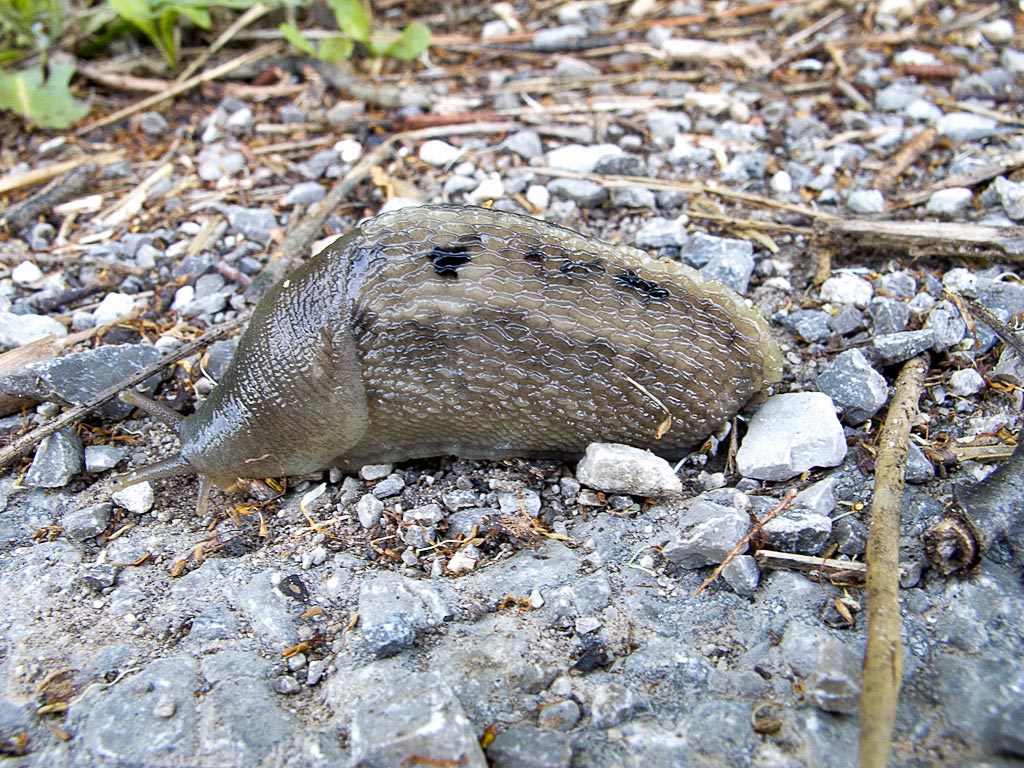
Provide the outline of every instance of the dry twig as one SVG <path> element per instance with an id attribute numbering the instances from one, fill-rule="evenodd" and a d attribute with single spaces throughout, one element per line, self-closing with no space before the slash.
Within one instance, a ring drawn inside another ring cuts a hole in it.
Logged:
<path id="1" fill-rule="evenodd" d="M 159 360 L 136 371 L 121 382 L 102 391 L 83 404 L 69 409 L 53 420 L 37 427 L 32 431 L 20 437 L 0 451 L 0 468 L 4 467 L 48 437 L 63 428 L 75 424 L 95 409 L 117 397 L 121 392 L 138 384 L 176 362 L 197 352 L 209 344 L 233 331 L 244 324 L 250 316 L 252 312 L 244 312 L 234 319 L 209 330 L 196 340 L 183 345 Z"/>
<path id="2" fill-rule="evenodd" d="M 774 518 L 788 507 L 797 494 L 797 489 L 791 489 L 775 508 L 758 521 L 748 533 L 729 553 L 725 558 L 715 569 L 712 573 L 695 591 L 695 595 L 698 595 L 717 578 L 734 557 L 744 551 L 752 538 L 762 531 L 765 524 Z"/>
<path id="3" fill-rule="evenodd" d="M 902 672 L 902 647 L 899 605 L 899 541 L 900 519 L 910 432 L 918 414 L 918 404 L 928 363 L 924 357 L 916 357 L 904 365 L 896 381 L 895 392 L 879 436 L 874 493 L 866 556 L 868 568 L 866 582 L 868 634 L 860 709 L 860 767 L 865 768 L 884 768 L 888 763 Z"/>

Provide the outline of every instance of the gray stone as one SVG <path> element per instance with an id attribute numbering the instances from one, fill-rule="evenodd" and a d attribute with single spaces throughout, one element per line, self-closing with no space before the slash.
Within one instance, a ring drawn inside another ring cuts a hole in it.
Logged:
<path id="1" fill-rule="evenodd" d="M 357 503 L 356 510 L 359 521 L 364 528 L 369 529 L 378 525 L 381 519 L 384 507 L 384 503 L 373 494 L 364 494 Z"/>
<path id="2" fill-rule="evenodd" d="M 403 477 L 397 473 L 392 473 L 372 487 L 371 492 L 375 497 L 381 499 L 388 498 L 398 494 L 405 488 L 405 482 Z"/>
<path id="3" fill-rule="evenodd" d="M 300 683 L 292 675 L 282 675 L 275 678 L 272 686 L 275 693 L 282 695 L 293 695 L 299 693 L 302 689 Z"/>
<path id="4" fill-rule="evenodd" d="M 868 215 L 884 213 L 886 210 L 886 202 L 884 197 L 880 191 L 872 189 L 862 189 L 851 192 L 847 199 L 847 207 L 852 211 L 859 214 Z"/>
<path id="5" fill-rule="evenodd" d="M 833 476 L 815 483 L 802 491 L 794 498 L 791 507 L 805 509 L 819 515 L 828 516 L 833 512 L 836 506 L 835 490 L 839 481 Z"/>
<path id="6" fill-rule="evenodd" d="M 716 248 L 710 255 L 706 263 L 700 270 L 703 277 L 708 280 L 717 280 L 741 295 L 746 293 L 751 275 L 755 264 L 753 256 L 753 244 L 747 241 L 720 238 L 722 242 L 720 247 Z"/>
<path id="7" fill-rule="evenodd" d="M 359 600 L 360 630 L 369 650 L 378 658 L 387 658 L 410 648 L 421 632 L 440 625 L 449 617 L 449 611 L 441 595 L 430 583 L 412 580 L 390 572 L 380 572 L 363 583 L 360 590 Z"/>
<path id="8" fill-rule="evenodd" d="M 917 282 L 913 276 L 903 270 L 880 275 L 874 282 L 875 294 L 896 298 L 909 299 L 914 297 L 917 292 Z"/>
<path id="9" fill-rule="evenodd" d="M 498 147 L 499 151 L 516 154 L 528 161 L 538 157 L 543 153 L 543 147 L 541 139 L 538 133 L 530 128 L 515 132 L 507 137 Z"/>
<path id="10" fill-rule="evenodd" d="M 760 581 L 760 571 L 754 557 L 747 555 L 738 555 L 731 560 L 722 571 L 722 576 L 736 594 L 747 597 L 751 596 L 755 593 Z"/>
<path id="11" fill-rule="evenodd" d="M 971 207 L 973 196 L 972 190 L 968 188 L 954 187 L 936 191 L 929 198 L 926 205 L 926 210 L 930 213 L 945 216 L 950 216 L 962 213 Z"/>
<path id="12" fill-rule="evenodd" d="M 453 175 L 443 184 L 443 192 L 450 197 L 471 192 L 479 187 L 480 183 L 477 179 L 469 177 L 457 175 Z"/>
<path id="13" fill-rule="evenodd" d="M 157 137 L 162 136 L 168 132 L 170 127 L 167 121 L 159 112 L 148 111 L 141 114 L 138 121 L 139 128 L 147 135 L 153 137 Z"/>
<path id="14" fill-rule="evenodd" d="M 93 538 L 103 532 L 109 523 L 113 508 L 110 503 L 100 503 L 70 510 L 63 515 L 61 524 L 68 536 L 79 542 Z"/>
<path id="15" fill-rule="evenodd" d="M 360 468 L 359 473 L 360 478 L 365 481 L 370 482 L 383 479 L 389 476 L 394 471 L 394 465 L 389 463 L 384 464 L 370 464 L 364 465 Z"/>
<path id="16" fill-rule="evenodd" d="M 594 726 L 598 728 L 609 728 L 623 723 L 640 709 L 641 703 L 631 688 L 617 682 L 610 682 L 596 686 L 590 701 L 591 717 Z"/>
<path id="17" fill-rule="evenodd" d="M 263 244 L 270 243 L 271 231 L 279 226 L 277 219 L 272 211 L 261 208 L 249 208 L 241 206 L 234 205 L 223 208 L 230 226 L 250 240 Z"/>
<path id="18" fill-rule="evenodd" d="M 848 272 L 841 272 L 828 278 L 822 285 L 820 292 L 821 300 L 841 304 L 852 304 L 861 308 L 866 308 L 870 302 L 873 294 L 873 287 L 871 283 L 860 277 Z"/>
<path id="19" fill-rule="evenodd" d="M 837 545 L 840 553 L 851 557 L 861 555 L 866 551 L 866 546 L 868 530 L 866 525 L 857 518 L 850 516 L 846 516 L 834 522 L 832 527 L 833 533 L 833 538 Z"/>
<path id="20" fill-rule="evenodd" d="M 955 371 L 949 376 L 949 389 L 952 394 L 959 397 L 968 397 L 980 392 L 987 386 L 984 377 L 976 370 L 972 368 L 968 368 Z"/>
<path id="21" fill-rule="evenodd" d="M 533 38 L 533 46 L 537 51 L 554 52 L 568 49 L 587 37 L 587 30 L 585 26 L 578 24 L 569 24 L 561 26 L 545 28 L 537 31 Z"/>
<path id="22" fill-rule="evenodd" d="M 551 194 L 560 196 L 573 201 L 582 207 L 587 208 L 597 207 L 603 204 L 609 197 L 608 191 L 598 183 L 588 180 L 557 178 L 548 183 L 547 187 Z"/>
<path id="23" fill-rule="evenodd" d="M 760 406 L 753 416 L 736 458 L 738 470 L 742 476 L 763 480 L 788 480 L 812 467 L 827 467 L 839 465 L 845 457 L 847 451 L 845 437 L 832 401 L 828 395 L 818 392 L 799 392 L 773 396 Z"/>
<path id="24" fill-rule="evenodd" d="M 127 448 L 111 445 L 93 445 L 85 447 L 84 458 L 86 471 L 93 474 L 97 474 L 112 469 L 126 457 L 128 452 Z"/>
<path id="25" fill-rule="evenodd" d="M 326 194 L 326 188 L 322 185 L 313 181 L 299 183 L 293 186 L 281 202 L 285 206 L 299 205 L 307 206 L 322 200 Z"/>
<path id="26" fill-rule="evenodd" d="M 542 727 L 562 731 L 570 731 L 576 726 L 582 716 L 579 705 L 573 699 L 567 699 L 542 707 L 538 717 L 538 722 Z"/>
<path id="27" fill-rule="evenodd" d="M 905 81 L 897 81 L 877 91 L 875 96 L 876 108 L 882 111 L 900 111 L 904 109 L 911 103 L 927 94 L 925 86 Z"/>
<path id="28" fill-rule="evenodd" d="M 997 363 L 988 373 L 991 380 L 1018 387 L 1024 385 L 1024 364 L 1011 348 L 1004 348 Z"/>
<path id="29" fill-rule="evenodd" d="M 885 298 L 874 298 L 869 306 L 869 312 L 872 321 L 871 325 L 872 331 L 875 335 L 889 334 L 902 331 L 908 326 L 910 315 L 910 310 L 906 303 L 897 299 Z"/>
<path id="30" fill-rule="evenodd" d="M 997 121 L 991 118 L 967 112 L 954 112 L 944 116 L 938 120 L 937 127 L 940 134 L 945 137 L 957 142 L 968 141 L 978 141 L 993 137 L 998 133 L 999 125 Z"/>
<path id="31" fill-rule="evenodd" d="M 772 548 L 785 552 L 815 555 L 821 553 L 832 531 L 832 518 L 804 509 L 792 508 L 783 512 L 762 526 L 766 539 Z"/>
<path id="32" fill-rule="evenodd" d="M 697 269 L 701 269 L 717 256 L 748 258 L 752 261 L 753 247 L 749 241 L 717 237 L 696 231 L 680 250 L 680 259 L 687 265 Z"/>
<path id="33" fill-rule="evenodd" d="M 690 237 L 686 229 L 689 220 L 689 216 L 683 215 L 674 219 L 655 217 L 646 221 L 636 233 L 635 242 L 636 247 L 647 249 L 658 249 L 666 247 L 677 247 L 685 244 Z"/>
<path id="34" fill-rule="evenodd" d="M 649 174 L 641 158 L 634 155 L 610 155 L 599 159 L 594 168 L 594 173 L 628 176 L 648 176 Z M 629 189 L 639 189 L 646 190 L 646 187 L 633 187 Z M 655 200 L 656 196 L 652 191 L 650 200 Z M 641 194 L 642 199 L 647 200 L 647 196 Z M 612 195 L 615 195 L 615 188 L 612 188 Z"/>
<path id="35" fill-rule="evenodd" d="M 852 425 L 860 424 L 870 418 L 882 408 L 888 399 L 888 387 L 885 378 L 874 369 L 859 349 L 850 349 L 837 356 L 830 366 L 817 376 L 817 384 L 820 390 L 831 398 L 835 405 L 843 410 L 843 421 Z"/>
<path id="36" fill-rule="evenodd" d="M 525 514 L 532 518 L 539 514 L 542 502 L 539 494 L 534 489 L 525 488 L 512 492 L 498 492 L 498 503 L 501 514 L 508 517 L 519 516 Z"/>
<path id="37" fill-rule="evenodd" d="M 1024 757 L 1024 732 L 1021 728 L 1021 724 L 1024 720 L 1024 702 L 1017 701 L 1006 707 L 1000 715 L 998 720 L 995 746 L 1001 750 L 1017 757 Z"/>
<path id="38" fill-rule="evenodd" d="M 548 153 L 548 167 L 580 173 L 588 173 L 593 172 L 598 162 L 607 157 L 617 157 L 623 155 L 623 150 L 619 146 L 612 144 L 583 145 L 577 144 L 571 144 L 552 150 Z"/>
<path id="39" fill-rule="evenodd" d="M 479 506 L 480 502 L 479 496 L 475 491 L 469 490 L 453 490 L 442 494 L 442 502 L 448 510 L 454 512 L 463 509 Z"/>
<path id="40" fill-rule="evenodd" d="M 817 665 L 805 682 L 805 688 L 808 699 L 816 706 L 823 711 L 852 714 L 858 712 L 861 689 L 861 656 L 847 645 L 833 641 L 825 643 Z"/>
<path id="41" fill-rule="evenodd" d="M 572 758 L 572 749 L 570 737 L 558 731 L 545 728 L 539 728 L 529 723 L 523 722 L 514 725 L 498 734 L 487 748 L 487 756 L 493 768 L 568 768 Z"/>
<path id="42" fill-rule="evenodd" d="M 833 332 L 843 336 L 847 336 L 865 329 L 867 325 L 863 312 L 852 304 L 842 304 L 836 312 L 830 319 L 829 324 Z"/>
<path id="43" fill-rule="evenodd" d="M 635 186 L 616 187 L 611 190 L 611 203 L 618 208 L 633 209 L 655 209 L 657 206 L 655 193 L 645 187 Z"/>
<path id="44" fill-rule="evenodd" d="M 659 497 L 679 494 L 682 489 L 681 481 L 676 476 L 668 462 L 648 451 L 614 443 L 592 443 L 587 448 L 585 455 L 577 467 L 576 476 L 581 483 L 595 489 L 616 493 L 626 493 L 639 496 Z"/>
<path id="45" fill-rule="evenodd" d="M 801 338 L 810 343 L 825 341 L 831 334 L 830 323 L 831 317 L 828 313 L 818 310 L 797 310 L 782 318 L 782 325 Z"/>
<path id="46" fill-rule="evenodd" d="M 647 125 L 653 139 L 662 146 L 670 146 L 677 135 L 682 132 L 689 132 L 692 128 L 692 120 L 687 113 L 678 111 L 653 110 L 647 114 L 646 120 Z"/>
<path id="47" fill-rule="evenodd" d="M 1016 221 L 1024 221 L 1024 184 L 1011 181 L 1000 175 L 994 180 L 993 185 L 1002 206 L 1007 216 Z"/>
<path id="48" fill-rule="evenodd" d="M 935 476 L 935 469 L 933 465 L 918 445 L 914 441 L 910 441 L 908 451 L 907 463 L 905 469 L 905 482 L 918 484 L 930 482 Z"/>
<path id="49" fill-rule="evenodd" d="M 943 352 L 959 344 L 964 339 L 967 329 L 966 324 L 955 305 L 949 301 L 943 300 L 934 305 L 923 328 L 932 333 L 933 340 L 932 347 L 936 352 Z"/>
<path id="50" fill-rule="evenodd" d="M 24 485 L 35 488 L 62 488 L 84 469 L 84 447 L 74 428 L 64 428 L 43 439 L 37 448 L 34 458 L 24 479 Z"/>
<path id="51" fill-rule="evenodd" d="M 872 360 L 887 365 L 905 361 L 932 347 L 934 343 L 934 336 L 930 329 L 925 328 L 921 330 L 901 332 L 876 336 L 872 338 L 872 344 L 869 350 Z"/>
<path id="52" fill-rule="evenodd" d="M 50 317 L 31 314 L 24 314 L 20 315 L 0 310 L 0 346 L 7 347 L 17 347 L 51 335 L 62 337 L 67 336 L 67 329 L 64 325 Z"/>
<path id="53" fill-rule="evenodd" d="M 165 765 L 175 761 L 195 762 L 194 735 L 197 723 L 197 691 L 200 687 L 195 660 L 182 656 L 172 656 L 151 661 L 141 671 L 122 680 L 111 688 L 97 686 L 86 691 L 84 696 L 70 705 L 68 720 L 82 749 L 97 761 L 125 764 Z M 173 716 L 167 716 L 169 702 L 173 705 Z"/>
<path id="54" fill-rule="evenodd" d="M 369 690 L 363 702 L 353 707 L 351 730 L 351 768 L 378 768 L 409 765 L 417 762 L 438 765 L 456 765 L 468 768 L 488 768 L 472 726 L 455 695 L 447 683 L 432 674 L 402 675 L 390 685 Z"/>
<path id="55" fill-rule="evenodd" d="M 245 668 L 232 670 L 231 676 L 215 684 L 203 697 L 198 736 L 199 746 L 204 759 L 202 764 L 219 765 L 281 765 L 278 755 L 304 752 L 293 742 L 296 733 L 303 733 L 302 727 L 295 717 L 280 705 L 274 694 L 277 687 L 287 688 L 287 683 L 269 685 L 263 680 L 245 674 Z M 319 764 L 330 764 L 329 757 Z M 318 753 L 324 746 L 318 744 Z"/>
<path id="56" fill-rule="evenodd" d="M 679 520 L 679 529 L 674 532 L 662 552 L 666 559 L 688 569 L 697 568 L 722 562 L 747 533 L 750 527 L 750 517 L 745 511 L 732 507 L 713 503 L 699 497 L 687 503 Z"/>

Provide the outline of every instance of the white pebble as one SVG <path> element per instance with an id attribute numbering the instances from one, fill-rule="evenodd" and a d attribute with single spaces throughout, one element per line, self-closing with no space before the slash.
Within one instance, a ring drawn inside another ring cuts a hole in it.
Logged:
<path id="1" fill-rule="evenodd" d="M 532 184 L 527 189 L 525 195 L 528 202 L 538 211 L 546 211 L 550 202 L 550 193 L 544 185 Z"/>
<path id="2" fill-rule="evenodd" d="M 787 194 L 791 192 L 793 188 L 793 181 L 791 176 L 788 172 L 780 170 L 773 175 L 770 181 L 771 190 L 779 194 Z"/>
<path id="3" fill-rule="evenodd" d="M 363 147 L 359 142 L 353 139 L 344 139 L 339 141 L 333 146 L 333 150 L 339 153 L 341 161 L 345 163 L 352 163 L 357 161 L 363 154 Z"/>
<path id="4" fill-rule="evenodd" d="M 35 283 L 43 278 L 43 273 L 36 264 L 30 261 L 23 261 L 11 271 L 11 278 L 15 284 L 22 287 Z"/>
<path id="5" fill-rule="evenodd" d="M 998 45 L 1003 45 L 1012 42 L 1014 35 L 1014 25 L 1009 19 L 1003 18 L 999 18 L 980 25 L 979 30 L 984 37 L 991 43 Z"/>
<path id="6" fill-rule="evenodd" d="M 492 200 L 497 200 L 504 196 L 505 190 L 504 185 L 500 177 L 497 173 L 493 173 L 481 182 L 476 189 L 471 192 L 466 196 L 468 201 L 477 205 Z"/>
<path id="7" fill-rule="evenodd" d="M 969 208 L 972 202 L 973 194 L 971 189 L 962 187 L 954 187 L 936 191 L 931 195 L 926 206 L 927 212 L 938 214 L 952 214 L 961 212 Z"/>
<path id="8" fill-rule="evenodd" d="M 155 496 L 152 485 L 147 481 L 130 486 L 111 495 L 112 501 L 132 513 L 137 514 L 143 514 L 151 510 L 155 502 Z"/>
<path id="9" fill-rule="evenodd" d="M 474 569 L 480 556 L 478 548 L 473 545 L 468 545 L 454 554 L 448 562 L 447 569 L 450 573 L 455 574 L 466 573 Z"/>
<path id="10" fill-rule="evenodd" d="M 136 306 L 134 297 L 121 293 L 111 293 L 106 295 L 97 307 L 92 311 L 97 325 L 104 325 L 114 323 L 124 319 L 132 314 Z"/>
<path id="11" fill-rule="evenodd" d="M 450 144 L 444 141 L 435 139 L 425 142 L 420 148 L 418 157 L 424 162 L 434 166 L 445 166 L 459 158 L 462 153 L 461 149 Z"/>

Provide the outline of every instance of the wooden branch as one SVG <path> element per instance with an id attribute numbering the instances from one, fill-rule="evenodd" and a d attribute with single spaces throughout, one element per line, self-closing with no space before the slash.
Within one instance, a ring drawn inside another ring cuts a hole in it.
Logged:
<path id="1" fill-rule="evenodd" d="M 916 205 L 926 201 L 937 191 L 954 187 L 971 187 L 1020 167 L 1024 164 L 1024 151 L 1007 154 L 993 163 L 973 169 L 964 173 L 954 175 L 916 191 L 906 194 L 899 202 L 905 205 Z"/>
<path id="2" fill-rule="evenodd" d="M 124 150 L 119 150 L 93 155 L 87 155 L 70 160 L 50 164 L 24 172 L 8 174 L 0 178 L 0 195 L 25 187 L 47 182 L 66 173 L 71 172 L 84 165 L 93 164 L 104 166 L 123 160 L 126 154 Z"/>
<path id="3" fill-rule="evenodd" d="M 832 579 L 860 583 L 864 580 L 867 569 L 866 563 L 854 561 L 834 559 L 780 552 L 772 550 L 760 550 L 753 555 L 760 566 L 765 567 L 812 573 L 821 573 Z"/>
<path id="4" fill-rule="evenodd" d="M 32 431 L 20 437 L 0 451 L 0 469 L 5 467 L 49 436 L 63 428 L 75 424 L 93 410 L 116 397 L 123 391 L 138 384 L 176 362 L 189 356 L 241 326 L 250 318 L 252 312 L 244 312 L 234 319 L 213 328 L 194 341 L 185 344 L 158 360 L 136 371 L 121 382 L 102 391 L 83 404 L 69 409 L 53 420 L 37 427 Z"/>
<path id="5" fill-rule="evenodd" d="M 820 236 L 846 246 L 872 247 L 905 251 L 915 255 L 993 256 L 1013 262 L 1024 261 L 1024 226 L 1000 227 L 964 223 L 878 220 L 832 220 L 815 224 Z"/>
<path id="6" fill-rule="evenodd" d="M 879 436 L 873 501 L 866 556 L 868 569 L 866 581 L 868 634 L 860 709 L 860 768 L 885 768 L 888 763 L 900 686 L 903 655 L 899 606 L 899 544 L 900 520 L 910 431 L 918 415 L 918 404 L 928 363 L 924 357 L 916 357 L 904 364 L 895 384 L 895 392 Z"/>

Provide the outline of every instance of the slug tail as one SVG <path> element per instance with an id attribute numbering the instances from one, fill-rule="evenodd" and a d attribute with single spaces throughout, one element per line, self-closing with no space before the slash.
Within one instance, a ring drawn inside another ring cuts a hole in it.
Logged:
<path id="1" fill-rule="evenodd" d="M 175 457 L 154 463 L 140 468 L 126 474 L 115 477 L 111 483 L 111 492 L 117 492 L 137 483 L 175 477 L 196 472 L 182 456 Z"/>

